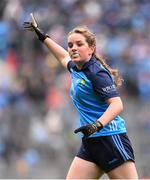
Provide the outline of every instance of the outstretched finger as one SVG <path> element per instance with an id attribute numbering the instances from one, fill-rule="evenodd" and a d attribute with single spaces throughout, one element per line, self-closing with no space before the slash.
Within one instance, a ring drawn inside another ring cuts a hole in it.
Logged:
<path id="1" fill-rule="evenodd" d="M 37 22 L 34 15 L 32 14 L 34 13 L 30 13 L 31 19 L 32 19 L 32 23 L 35 27 L 39 26 L 37 24 Z"/>
<path id="2" fill-rule="evenodd" d="M 24 22 L 23 24 L 24 28 L 30 28 L 31 27 L 31 23 L 29 22 Z"/>
<path id="3" fill-rule="evenodd" d="M 76 129 L 75 128 L 74 133 L 82 132 L 83 128 L 84 127 L 80 127 Z"/>

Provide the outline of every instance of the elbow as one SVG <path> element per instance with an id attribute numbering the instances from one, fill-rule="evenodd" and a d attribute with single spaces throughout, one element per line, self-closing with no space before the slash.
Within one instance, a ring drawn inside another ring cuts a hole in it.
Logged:
<path id="1" fill-rule="evenodd" d="M 117 98 L 118 108 L 121 114 L 121 112 L 122 112 L 124 108 L 122 100 L 119 98 L 118 100 Z"/>
<path id="2" fill-rule="evenodd" d="M 122 99 L 121 101 L 120 97 L 114 97 L 116 98 L 112 98 L 107 101 L 107 103 L 111 106 L 114 111 L 115 108 L 116 113 L 119 114 L 123 111 L 124 107 L 123 106 Z"/>
<path id="3" fill-rule="evenodd" d="M 120 113 L 123 111 L 124 107 L 122 102 L 120 102 Z"/>
<path id="4" fill-rule="evenodd" d="M 120 114 L 123 110 L 124 109 L 123 104 L 120 98 L 119 100 L 115 102 L 117 104 L 115 104 L 117 108 L 118 114 Z"/>

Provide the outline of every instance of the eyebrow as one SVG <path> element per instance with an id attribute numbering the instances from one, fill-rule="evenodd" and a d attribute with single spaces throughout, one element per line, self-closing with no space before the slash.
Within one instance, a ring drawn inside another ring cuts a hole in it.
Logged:
<path id="1" fill-rule="evenodd" d="M 76 43 L 83 42 L 82 40 L 77 40 L 79 41 L 75 41 Z M 73 42 L 68 42 L 68 44 L 71 43 Z"/>

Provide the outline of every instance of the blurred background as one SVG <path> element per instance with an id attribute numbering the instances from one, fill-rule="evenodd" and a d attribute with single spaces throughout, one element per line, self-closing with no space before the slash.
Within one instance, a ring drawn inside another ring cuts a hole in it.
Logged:
<path id="1" fill-rule="evenodd" d="M 58 63 L 49 51 L 37 39 L 32 33 L 24 30 L 22 25 L 24 21 L 30 20 L 30 13 L 33 12 L 38 20 L 41 28 L 46 32 L 57 42 L 67 49 L 67 35 L 70 30 L 78 25 L 86 25 L 97 35 L 97 51 L 107 59 L 107 63 L 113 67 L 119 68 L 124 80 L 123 86 L 120 90 L 124 105 L 124 111 L 122 115 L 126 122 L 129 134 L 135 150 L 136 162 L 140 178 L 150 178 L 150 92 L 150 0 L 37 0 L 1 0 L 0 3 L 0 178 L 14 178 L 18 179 L 29 178 L 47 178 L 51 179 L 64 178 L 80 143 L 79 137 L 73 134 L 74 129 L 78 120 L 78 116 L 69 97 L 70 75 Z"/>

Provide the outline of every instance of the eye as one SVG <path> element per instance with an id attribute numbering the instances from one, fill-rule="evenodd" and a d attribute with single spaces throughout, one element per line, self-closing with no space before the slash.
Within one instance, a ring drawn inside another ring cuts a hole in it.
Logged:
<path id="1" fill-rule="evenodd" d="M 68 43 L 68 47 L 71 48 L 73 47 L 73 43 Z"/>
<path id="2" fill-rule="evenodd" d="M 77 46 L 81 47 L 83 44 L 84 43 L 79 42 L 81 43 L 77 43 Z"/>

